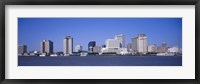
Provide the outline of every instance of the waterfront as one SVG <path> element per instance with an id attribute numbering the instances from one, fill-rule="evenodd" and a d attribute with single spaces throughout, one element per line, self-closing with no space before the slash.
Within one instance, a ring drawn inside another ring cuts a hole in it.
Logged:
<path id="1" fill-rule="evenodd" d="M 78 56 L 68 56 L 52 57 L 48 56 L 44 57 L 34 56 L 18 56 L 18 66 L 182 66 L 182 56 L 82 56 L 84 57 Z"/>

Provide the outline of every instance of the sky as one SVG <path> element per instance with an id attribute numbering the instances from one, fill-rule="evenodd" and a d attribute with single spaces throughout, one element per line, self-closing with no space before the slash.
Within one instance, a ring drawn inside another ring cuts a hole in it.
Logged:
<path id="1" fill-rule="evenodd" d="M 162 45 L 160 44 L 164 42 L 165 42 L 171 47 L 175 46 L 182 47 L 182 18 L 18 18 L 18 45 L 27 45 L 28 51 L 39 51 L 40 49 L 40 42 L 43 40 L 49 40 L 53 41 L 54 45 L 54 52 L 63 51 L 63 40 L 65 36 L 72 36 L 73 38 L 73 44 L 74 50 L 76 45 L 82 45 L 84 50 L 87 50 L 88 43 L 91 41 L 96 41 L 96 45 L 101 46 L 105 44 L 105 40 L 108 39 L 113 39 L 115 35 L 121 34 L 125 34 L 125 39 L 126 45 L 132 42 L 131 39 L 132 38 L 137 36 L 137 34 L 146 34 L 147 36 L 147 43 L 148 45 L 152 44 L 156 44 L 158 46 Z"/>

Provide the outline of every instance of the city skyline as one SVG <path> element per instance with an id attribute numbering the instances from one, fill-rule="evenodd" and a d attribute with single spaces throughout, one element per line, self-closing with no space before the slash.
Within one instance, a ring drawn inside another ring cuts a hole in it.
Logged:
<path id="1" fill-rule="evenodd" d="M 83 50 L 83 49 L 82 45 L 77 45 L 76 44 L 74 48 L 72 47 L 73 45 L 73 37 L 69 36 L 67 36 L 64 38 L 63 45 L 63 51 L 59 51 L 59 52 L 63 52 L 65 55 L 68 54 L 72 55 L 73 52 L 79 52 L 81 51 L 77 51 L 77 46 L 79 50 L 84 51 L 93 52 L 93 49 L 94 47 L 97 48 L 126 48 L 128 52 L 129 50 L 129 49 L 128 47 L 130 43 L 132 47 L 130 48 L 137 52 L 149 52 L 149 47 L 153 45 L 156 49 L 156 51 L 154 50 L 152 51 L 157 52 L 167 52 L 168 48 L 172 48 L 173 47 L 178 48 L 178 46 L 171 46 L 171 47 L 166 43 L 164 42 L 160 44 L 162 45 L 153 44 L 149 44 L 148 46 L 147 42 L 147 38 L 149 38 L 144 34 L 138 34 L 138 36 L 137 36 L 133 38 L 132 37 L 132 42 L 127 44 L 128 45 L 123 47 L 122 44 L 126 43 L 124 42 L 120 42 L 122 41 L 121 39 L 125 38 L 123 34 L 119 34 L 121 35 L 115 35 L 114 39 L 107 39 L 105 40 L 106 44 L 105 42 L 105 47 L 103 47 L 104 45 L 101 46 L 97 45 L 96 46 L 96 41 L 90 41 L 88 44 L 88 50 Z M 52 54 L 57 52 L 56 50 L 54 53 L 53 47 L 54 49 L 53 42 L 54 41 L 48 40 L 42 40 L 40 46 L 40 50 L 37 50 L 42 53 Z M 19 52 L 22 52 L 24 49 L 19 49 L 20 48 L 22 47 L 20 46 L 25 46 L 25 51 L 24 50 L 25 54 L 27 52 L 34 52 L 32 51 L 27 51 L 28 49 L 27 50 L 27 45 L 18 45 L 18 47 Z M 167 48 L 163 50 L 163 49 L 157 51 L 157 48 L 163 48 L 161 47 Z M 143 50 L 138 50 L 139 48 L 140 45 L 140 49 L 142 49 Z M 138 43 L 142 42 L 141 43 L 141 44 Z M 122 38 L 120 37 L 123 36 Z M 74 49 L 75 47 L 75 50 L 72 49 Z"/>
<path id="2" fill-rule="evenodd" d="M 136 37 L 138 33 L 143 33 L 147 34 L 148 38 L 148 45 L 155 44 L 159 46 L 164 42 L 168 43 L 169 47 L 176 46 L 182 47 L 182 19 L 180 18 L 18 18 L 19 27 L 18 32 L 18 40 L 19 38 L 18 44 L 21 45 L 21 44 L 28 45 L 28 51 L 31 51 L 40 50 L 39 46 L 38 45 L 40 41 L 46 39 L 53 41 L 55 45 L 54 46 L 54 50 L 55 52 L 59 51 L 63 51 L 63 44 L 62 46 L 63 37 L 68 36 L 72 36 L 74 40 L 74 44 L 73 47 L 74 49 L 76 45 L 80 45 L 83 46 L 83 50 L 87 50 L 88 46 L 87 46 L 90 41 L 96 41 L 96 46 L 101 46 L 105 44 L 105 39 L 110 39 L 114 37 L 114 35 L 124 34 L 125 36 L 125 43 L 126 41 L 125 47 L 129 43 L 131 43 L 131 38 Z M 143 24 L 147 24 L 145 26 L 141 25 Z M 179 43 L 178 43 L 180 39 L 180 45 L 178 45 Z M 34 29 L 36 28 L 41 28 L 39 29 Z"/>

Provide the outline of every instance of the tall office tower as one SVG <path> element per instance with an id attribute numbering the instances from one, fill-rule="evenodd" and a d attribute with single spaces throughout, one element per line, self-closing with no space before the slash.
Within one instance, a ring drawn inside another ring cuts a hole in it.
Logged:
<path id="1" fill-rule="evenodd" d="M 135 38 L 132 38 L 132 48 L 133 52 L 137 52 L 137 37 L 133 37 Z"/>
<path id="2" fill-rule="evenodd" d="M 127 51 L 130 52 L 132 51 L 132 43 L 128 43 L 127 47 Z"/>
<path id="3" fill-rule="evenodd" d="M 153 45 L 149 45 L 148 48 L 148 52 L 157 52 L 157 48 L 155 44 L 151 44 Z"/>
<path id="4" fill-rule="evenodd" d="M 96 45 L 96 42 L 94 41 L 90 41 L 88 44 L 88 50 L 89 52 L 93 52 L 93 47 L 97 46 Z"/>
<path id="5" fill-rule="evenodd" d="M 133 48 L 136 52 L 145 54 L 146 52 L 147 54 L 147 36 L 144 34 L 138 34 L 138 36 L 134 38 L 132 38 L 133 46 Z"/>
<path id="6" fill-rule="evenodd" d="M 115 40 L 119 40 L 120 44 L 120 48 L 125 48 L 126 47 L 125 42 L 125 36 L 122 34 L 118 35 L 115 35 Z"/>
<path id="7" fill-rule="evenodd" d="M 49 40 L 43 40 L 41 43 L 41 53 L 43 53 L 52 54 L 53 52 L 53 42 Z"/>
<path id="8" fill-rule="evenodd" d="M 22 54 L 27 52 L 27 46 L 25 45 L 18 45 L 18 54 Z"/>
<path id="9" fill-rule="evenodd" d="M 73 38 L 70 36 L 68 36 L 64 38 L 63 45 L 63 51 L 64 55 L 72 55 L 73 51 Z"/>
<path id="10" fill-rule="evenodd" d="M 79 52 L 83 50 L 83 47 L 81 45 L 77 45 L 75 48 L 75 52 Z"/>
<path id="11" fill-rule="evenodd" d="M 107 39 L 106 42 L 106 48 L 120 48 L 120 41 L 119 40 L 111 39 Z"/>

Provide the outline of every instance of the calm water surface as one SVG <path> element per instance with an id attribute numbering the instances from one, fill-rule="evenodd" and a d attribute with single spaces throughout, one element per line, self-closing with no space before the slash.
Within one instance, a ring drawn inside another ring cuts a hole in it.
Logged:
<path id="1" fill-rule="evenodd" d="M 57 57 L 47 57 L 29 56 L 18 56 L 18 66 L 182 66 L 182 56 L 87 56 L 83 57 L 77 56 L 69 56 L 61 57 L 63 56 Z"/>

